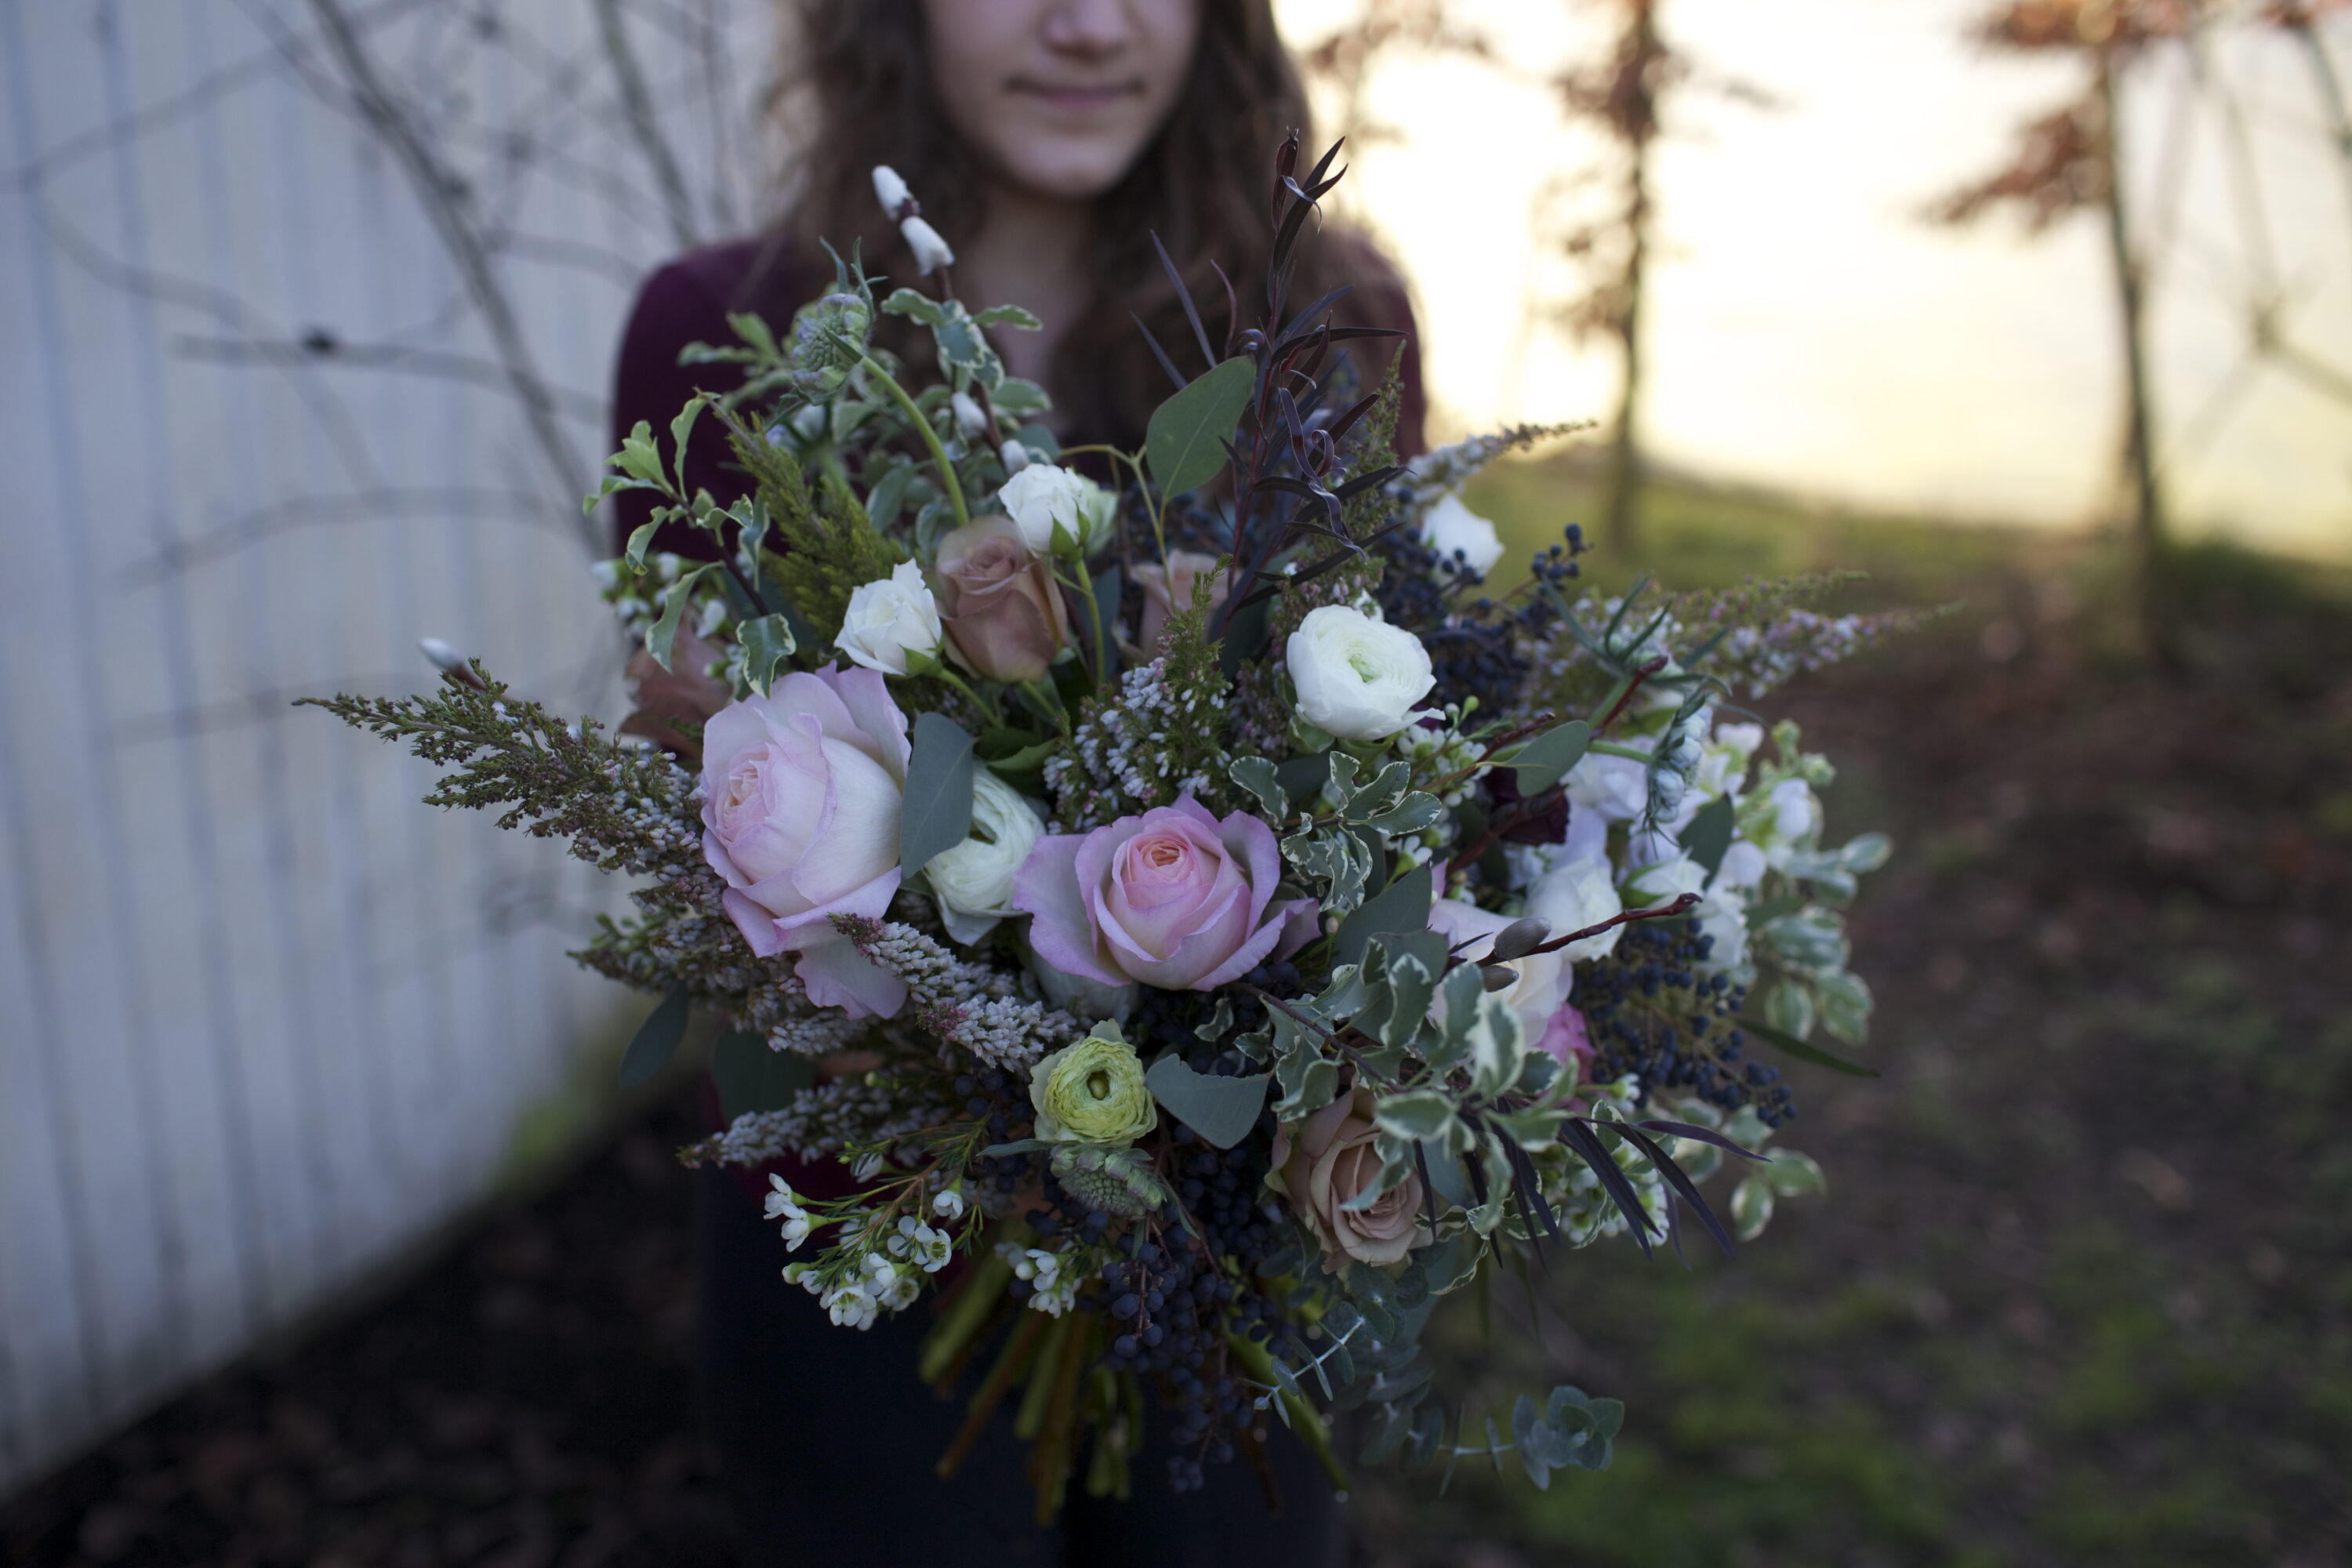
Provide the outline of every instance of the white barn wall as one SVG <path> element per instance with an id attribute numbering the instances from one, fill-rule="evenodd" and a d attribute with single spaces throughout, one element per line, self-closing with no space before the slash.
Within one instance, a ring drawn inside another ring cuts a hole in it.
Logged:
<path id="1" fill-rule="evenodd" d="M 615 645 L 587 572 L 595 530 L 576 505 L 599 456 L 610 360 L 636 278 L 678 245 L 678 223 L 625 119 L 593 0 L 0 0 L 0 1494 L 320 1302 L 482 1194 L 513 1151 L 521 1118 L 560 1091 L 627 999 L 562 957 L 614 892 L 554 846 L 419 807 L 430 769 L 290 700 L 339 689 L 396 693 L 427 684 L 415 637 L 440 635 L 560 710 L 616 716 Z M 740 174 L 770 45 L 758 0 L 613 0 L 643 67 L 698 238 L 727 232 L 752 203 Z M 338 16 L 415 139 L 463 184 L 457 221 L 483 246 L 538 380 L 552 391 L 557 441 L 537 439 L 462 270 L 323 28 Z"/>

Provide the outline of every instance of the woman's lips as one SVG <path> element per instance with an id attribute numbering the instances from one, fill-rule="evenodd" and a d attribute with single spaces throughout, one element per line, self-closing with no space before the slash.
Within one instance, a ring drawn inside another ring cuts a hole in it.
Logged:
<path id="1" fill-rule="evenodd" d="M 1139 92 L 1139 85 L 1131 82 L 1089 86 L 1048 84 L 1016 81 L 1013 85 L 1014 90 L 1055 109 L 1081 112 L 1104 108 Z"/>

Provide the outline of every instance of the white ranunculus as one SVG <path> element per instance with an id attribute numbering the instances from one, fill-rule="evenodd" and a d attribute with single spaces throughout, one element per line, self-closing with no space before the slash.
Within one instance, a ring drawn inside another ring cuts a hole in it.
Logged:
<path id="1" fill-rule="evenodd" d="M 1471 511 L 1457 495 L 1449 493 L 1432 506 L 1423 520 L 1422 533 L 1424 542 L 1445 561 L 1451 562 L 1458 552 L 1469 569 L 1482 577 L 1491 571 L 1506 549 L 1493 522 Z"/>
<path id="2" fill-rule="evenodd" d="M 1605 861 L 1587 858 L 1573 861 L 1538 879 L 1529 889 L 1525 913 L 1548 921 L 1553 938 L 1596 925 L 1621 913 L 1623 906 Z M 1622 934 L 1622 925 L 1559 949 L 1561 957 L 1571 964 L 1602 957 L 1612 952 Z"/>
<path id="3" fill-rule="evenodd" d="M 980 941 L 1000 920 L 1018 913 L 1012 905 L 1014 874 L 1041 837 L 1042 825 L 1035 812 L 1019 794 L 983 766 L 975 768 L 971 833 L 962 842 L 933 858 L 925 868 L 933 890 L 938 897 L 942 922 L 955 940 L 968 944 Z"/>
<path id="4" fill-rule="evenodd" d="M 907 675 L 910 653 L 937 658 L 941 646 L 942 627 L 938 606 L 919 566 L 911 561 L 897 565 L 890 576 L 862 584 L 852 593 L 835 646 L 856 665 L 898 675 Z"/>
<path id="5" fill-rule="evenodd" d="M 1301 714 L 1314 725 L 1340 739 L 1380 741 L 1413 724 L 1419 716 L 1413 708 L 1434 686 L 1433 669 L 1427 650 L 1416 636 L 1351 607 L 1328 605 L 1310 611 L 1286 641 L 1286 660 Z"/>
<path id="6" fill-rule="evenodd" d="M 887 216 L 895 218 L 899 208 L 911 199 L 911 192 L 904 180 L 890 165 L 875 165 L 871 176 L 876 195 Z"/>
<path id="7" fill-rule="evenodd" d="M 940 268 L 953 265 L 955 258 L 953 252 L 935 228 L 920 216 L 909 216 L 899 224 L 900 233 L 913 253 L 919 275 L 927 276 Z"/>
<path id="8" fill-rule="evenodd" d="M 1110 492 L 1083 475 L 1053 464 L 1032 462 L 1013 474 L 998 492 L 998 499 L 1018 531 L 1024 544 L 1036 556 L 1051 554 L 1057 527 L 1066 538 L 1076 542 L 1082 554 L 1089 554 L 1108 541 L 1116 503 Z"/>

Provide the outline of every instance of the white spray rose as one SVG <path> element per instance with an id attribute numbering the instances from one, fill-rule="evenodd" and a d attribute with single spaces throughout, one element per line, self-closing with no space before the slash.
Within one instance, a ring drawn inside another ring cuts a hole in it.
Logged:
<path id="1" fill-rule="evenodd" d="M 1423 540 L 1448 563 L 1459 552 L 1469 570 L 1484 577 L 1502 556 L 1505 548 L 1493 522 L 1471 511 L 1456 494 L 1447 494 L 1427 511 L 1422 524 Z"/>
<path id="2" fill-rule="evenodd" d="M 835 646 L 856 664 L 896 675 L 907 675 L 910 653 L 937 658 L 941 645 L 942 626 L 936 601 L 918 564 L 908 561 L 897 565 L 890 576 L 859 585 L 850 598 Z"/>
<path id="3" fill-rule="evenodd" d="M 1088 554 L 1108 541 L 1116 502 L 1111 493 L 1085 476 L 1053 464 L 1031 462 L 1013 473 L 998 491 L 998 498 L 1029 551 L 1041 557 L 1052 553 L 1056 528 L 1078 544 L 1081 554 Z"/>
<path id="4" fill-rule="evenodd" d="M 953 939 L 968 944 L 980 941 L 1000 920 L 1018 913 L 1012 904 L 1014 874 L 1034 847 L 1044 829 L 1036 814 L 1016 791 L 984 767 L 974 768 L 972 832 L 964 841 L 931 858 L 925 870 L 940 903 L 941 919 Z"/>
<path id="5" fill-rule="evenodd" d="M 1337 738 L 1375 742 L 1399 732 L 1417 721 L 1413 708 L 1434 686 L 1433 669 L 1427 651 L 1417 636 L 1345 605 L 1325 605 L 1310 611 L 1286 642 L 1286 661 L 1303 717 Z"/>
<path id="6" fill-rule="evenodd" d="M 1576 859 L 1537 879 L 1529 889 L 1526 904 L 1527 914 L 1545 919 L 1550 925 L 1549 938 L 1594 926 L 1622 912 L 1623 905 L 1604 859 Z M 1624 929 L 1622 925 L 1559 949 L 1560 956 L 1570 964 L 1606 956 L 1617 944 Z"/>

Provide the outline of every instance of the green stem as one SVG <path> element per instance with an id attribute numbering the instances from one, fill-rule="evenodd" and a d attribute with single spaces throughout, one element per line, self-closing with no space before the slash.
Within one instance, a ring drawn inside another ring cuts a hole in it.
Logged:
<path id="1" fill-rule="evenodd" d="M 1652 753 L 1622 744 L 1596 740 L 1589 742 L 1587 749 L 1589 752 L 1618 757 L 1647 763 L 1652 760 Z"/>
<path id="2" fill-rule="evenodd" d="M 908 393 L 871 355 L 860 354 L 860 364 L 889 392 L 928 447 L 943 482 L 943 487 L 952 505 L 960 527 L 970 525 L 971 520 L 954 467 L 938 436 Z"/>

